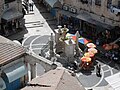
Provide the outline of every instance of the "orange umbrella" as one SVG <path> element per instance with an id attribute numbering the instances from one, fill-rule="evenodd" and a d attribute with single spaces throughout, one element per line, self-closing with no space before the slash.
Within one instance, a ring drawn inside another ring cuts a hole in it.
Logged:
<path id="1" fill-rule="evenodd" d="M 87 52 L 83 55 L 86 57 L 94 57 L 95 54 L 91 52 Z"/>
<path id="2" fill-rule="evenodd" d="M 93 52 L 91 53 L 96 54 L 98 52 L 97 49 L 93 48 L 89 48 L 88 51 L 89 52 Z"/>
<path id="3" fill-rule="evenodd" d="M 89 57 L 83 57 L 80 59 L 84 62 L 91 62 L 91 58 Z"/>
<path id="4" fill-rule="evenodd" d="M 87 51 L 84 55 L 86 57 L 90 57 L 90 55 Z"/>
<path id="5" fill-rule="evenodd" d="M 87 46 L 87 47 L 91 48 L 95 48 L 96 46 L 96 45 L 92 43 L 88 43 Z"/>

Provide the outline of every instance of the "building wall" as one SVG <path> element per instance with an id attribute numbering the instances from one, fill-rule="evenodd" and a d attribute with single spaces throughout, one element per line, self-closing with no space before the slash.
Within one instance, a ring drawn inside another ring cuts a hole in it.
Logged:
<path id="1" fill-rule="evenodd" d="M 12 2 L 6 4 L 4 4 L 4 0 L 3 1 L 3 12 L 5 12 L 10 9 L 13 8 L 21 12 L 22 12 L 22 4 L 21 0 L 16 0 Z M 8 8 L 6 5 L 8 4 Z"/>
<path id="2" fill-rule="evenodd" d="M 14 34 L 14 32 L 17 32 L 18 31 L 18 28 L 21 28 L 21 31 L 24 26 L 24 19 L 22 19 L 22 16 L 21 19 L 18 17 L 18 19 L 13 19 L 11 20 L 12 22 L 16 22 L 16 26 L 15 29 L 12 28 L 12 23 L 11 24 L 9 27 L 7 26 L 9 24 L 6 22 L 6 24 L 3 24 L 4 22 L 1 21 L 2 16 L 5 12 L 7 12 L 8 10 L 10 10 L 10 9 L 14 9 L 20 12 L 20 13 L 22 13 L 22 1 L 21 0 L 14 0 L 8 3 L 5 3 L 5 0 L 0 0 L 0 23 L 2 24 L 0 25 L 0 33 L 1 35 L 5 35 L 8 36 Z M 12 28 L 11 30 L 14 31 L 10 33 L 9 29 Z M 5 28 L 7 28 L 6 31 Z M 20 20 L 18 20 L 19 18 Z M 7 31 L 8 33 L 6 33 Z M 15 27 L 15 24 L 14 24 Z M 9 28 L 9 27 L 11 27 Z M 8 29 L 8 30 L 7 30 Z"/>
<path id="3" fill-rule="evenodd" d="M 101 0 L 101 6 L 95 5 L 95 0 L 91 0 L 92 2 L 92 4 L 89 3 L 90 0 L 88 0 L 88 4 L 84 4 L 80 1 L 82 0 L 64 0 L 64 3 L 68 4 L 76 8 L 78 12 L 79 13 L 83 11 L 88 12 L 93 18 L 94 19 L 99 20 L 97 21 L 103 22 L 107 24 L 109 24 L 113 26 L 120 26 L 120 15 L 118 15 L 118 16 L 111 12 L 109 8 L 107 8 L 107 0 Z M 118 1 L 120 0 L 112 0 L 112 5 L 118 5 Z"/>
<path id="4" fill-rule="evenodd" d="M 3 0 L 0 0 L 0 17 L 1 18 L 2 13 L 3 9 Z M 1 19 L 0 19 L 0 23 L 1 23 Z"/>

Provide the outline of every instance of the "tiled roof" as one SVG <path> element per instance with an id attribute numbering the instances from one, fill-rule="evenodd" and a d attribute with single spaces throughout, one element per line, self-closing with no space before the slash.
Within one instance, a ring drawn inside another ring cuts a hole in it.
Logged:
<path id="1" fill-rule="evenodd" d="M 0 37 L 0 66 L 1 66 L 12 61 L 13 60 L 15 60 L 13 59 L 24 54 L 25 52 L 24 48 L 21 46 L 15 43 L 8 39 L 1 36 Z"/>
<path id="2" fill-rule="evenodd" d="M 28 86 L 27 86 L 24 88 L 20 90 L 24 90 L 85 90 L 85 89 L 76 78 L 72 76 L 64 69 L 55 69 L 57 70 L 52 70 L 46 73 L 41 76 L 36 78 L 29 82 Z"/>

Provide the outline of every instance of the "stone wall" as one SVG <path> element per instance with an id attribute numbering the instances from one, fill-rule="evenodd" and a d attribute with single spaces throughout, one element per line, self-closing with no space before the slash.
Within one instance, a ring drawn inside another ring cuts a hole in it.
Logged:
<path id="1" fill-rule="evenodd" d="M 116 15 L 110 11 L 110 10 L 107 6 L 107 0 L 101 0 L 101 6 L 95 5 L 95 4 L 94 0 L 92 0 L 92 4 L 88 3 L 89 4 L 84 4 L 80 1 L 82 0 L 65 0 L 65 2 L 63 3 L 65 3 L 76 8 L 79 14 L 82 10 L 83 11 L 88 12 L 93 18 L 101 22 L 103 22 L 107 24 L 109 24 L 113 26 L 120 26 L 120 16 L 118 15 Z M 112 3 L 114 5 L 118 5 L 118 1 L 120 0 L 113 0 Z M 101 17 L 105 19 L 106 20 L 102 20 Z"/>

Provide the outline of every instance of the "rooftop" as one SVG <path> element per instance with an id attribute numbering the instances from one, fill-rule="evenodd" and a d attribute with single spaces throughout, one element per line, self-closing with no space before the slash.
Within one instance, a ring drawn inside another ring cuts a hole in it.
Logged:
<path id="1" fill-rule="evenodd" d="M 0 66 L 4 65 L 14 60 L 16 59 L 14 58 L 18 58 L 16 57 L 23 55 L 25 53 L 25 49 L 23 47 L 16 43 L 4 37 L 0 36 Z"/>
<path id="2" fill-rule="evenodd" d="M 66 69 L 60 69 L 56 68 L 58 69 L 52 70 L 50 71 L 41 76 L 36 78 L 29 82 L 29 84 L 24 88 L 21 90 L 34 90 L 32 89 L 37 90 L 85 90 L 75 77 L 71 76 L 67 71 L 64 70 Z"/>

